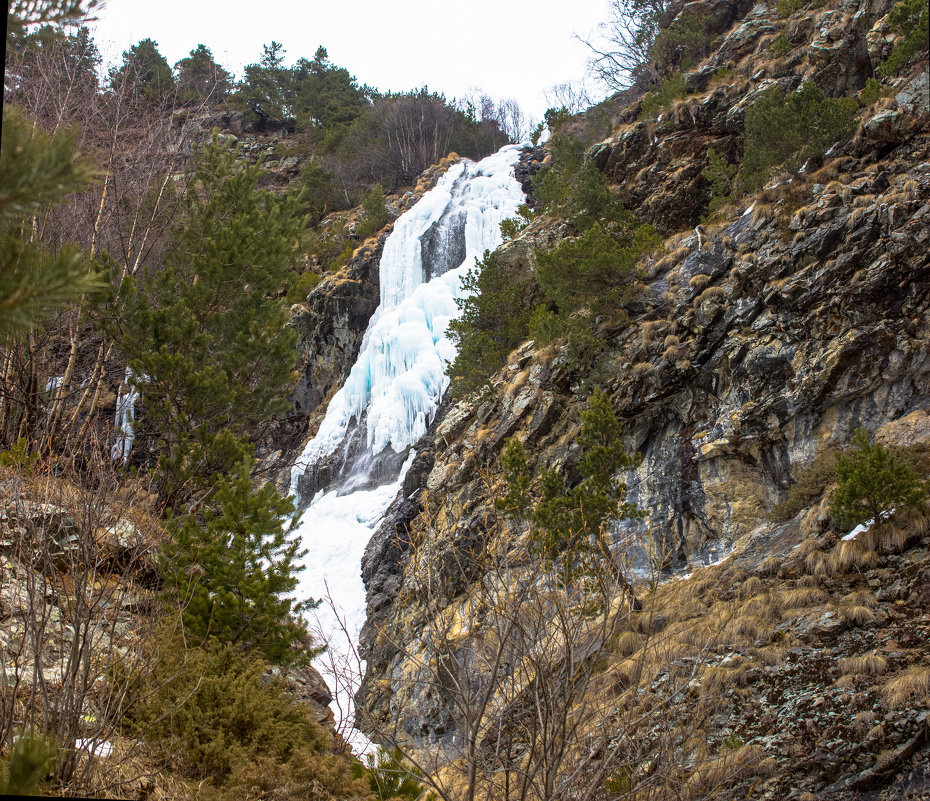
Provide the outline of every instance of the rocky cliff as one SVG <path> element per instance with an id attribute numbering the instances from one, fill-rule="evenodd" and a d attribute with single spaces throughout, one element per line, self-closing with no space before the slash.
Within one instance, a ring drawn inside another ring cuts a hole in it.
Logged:
<path id="1" fill-rule="evenodd" d="M 703 626 L 720 599 L 740 603 L 769 598 L 768 618 L 755 613 L 752 632 L 708 645 L 702 670 L 733 672 L 721 703 L 696 727 L 720 760 L 728 743 L 751 744 L 760 770 L 734 773 L 733 797 L 784 797 L 851 798 L 866 790 L 930 792 L 930 776 L 913 767 L 927 757 L 927 697 L 893 696 L 855 678 L 835 682 L 842 659 L 882 652 L 882 676 L 930 669 L 925 602 L 930 566 L 926 526 L 917 521 L 894 542 L 872 542 L 869 559 L 852 567 L 841 560 L 821 490 L 789 522 L 777 522 L 773 508 L 822 453 L 847 443 L 861 425 L 895 445 L 908 446 L 930 440 L 930 143 L 926 61 L 893 86 L 892 94 L 864 107 L 857 131 L 803 168 L 692 231 L 707 207 L 710 189 L 704 173 L 709 149 L 738 156 L 745 110 L 773 83 L 790 90 L 812 80 L 834 97 L 862 90 L 894 41 L 885 19 L 891 3 L 844 1 L 782 17 L 766 4 L 690 3 L 714 18 L 721 37 L 716 51 L 685 79 L 691 93 L 653 120 L 639 119 L 639 106 L 612 109 L 612 135 L 589 149 L 588 156 L 614 184 L 628 207 L 666 235 L 663 251 L 644 264 L 646 283 L 627 326 L 599 329 L 606 346 L 593 370 L 582 373 L 562 349 L 521 346 L 482 396 L 446 402 L 386 522 L 371 542 L 362 568 L 369 594 L 369 618 L 361 643 L 369 667 L 358 700 L 371 732 L 396 731 L 414 749 L 454 740 L 458 720 L 441 692 L 407 682 L 413 663 L 429 650 L 427 620 L 436 612 L 423 602 L 423 548 L 428 546 L 430 575 L 442 583 L 447 615 L 460 616 L 480 577 L 461 569 L 461 555 L 493 547 L 498 458 L 507 438 L 519 437 L 534 468 L 575 469 L 580 413 L 594 384 L 605 387 L 624 426 L 626 445 L 642 459 L 625 478 L 631 499 L 646 512 L 645 520 L 616 526 L 615 541 L 626 550 L 631 574 L 656 578 L 722 561 L 673 586 L 677 606 L 695 603 L 693 614 L 663 619 Z M 513 271 L 532 273 L 534 248 L 548 248 L 562 233 L 554 221 L 539 217 L 499 254 Z M 672 655 L 645 686 L 658 696 L 675 663 Z M 785 651 L 769 665 L 761 661 L 759 649 L 782 642 Z M 678 759 L 693 776 L 700 758 L 683 746 Z M 673 596 L 662 584 L 642 613 Z M 783 35 L 790 52 L 775 58 L 770 45 Z M 802 602 L 785 592 L 817 590 Z M 682 723 L 697 707 L 682 700 Z M 861 621 L 847 610 L 864 606 Z"/>

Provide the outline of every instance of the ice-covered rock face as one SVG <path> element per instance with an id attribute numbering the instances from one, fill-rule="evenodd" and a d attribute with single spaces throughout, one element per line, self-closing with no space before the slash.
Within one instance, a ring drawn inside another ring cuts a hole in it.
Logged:
<path id="1" fill-rule="evenodd" d="M 525 196 L 513 177 L 513 167 L 520 149 L 513 145 L 478 163 L 462 162 L 449 169 L 438 184 L 408 212 L 399 218 L 385 246 L 379 268 L 381 280 L 381 303 L 372 318 L 359 355 L 344 386 L 334 396 L 316 437 L 306 447 L 291 473 L 293 488 L 306 468 L 337 450 L 352 421 L 366 420 L 368 453 L 377 454 L 389 446 L 399 454 L 424 434 L 448 384 L 444 363 L 454 357 L 454 348 L 445 333 L 449 322 L 457 313 L 456 299 L 461 296 L 461 278 L 485 250 L 500 244 L 500 222 L 513 215 Z M 450 253 L 465 255 L 454 266 L 447 261 Z M 432 260 L 423 264 L 424 242 Z"/>
<path id="2" fill-rule="evenodd" d="M 399 489 L 413 456 L 405 453 L 427 431 L 449 382 L 444 366 L 456 353 L 446 333 L 449 322 L 457 314 L 462 278 L 484 252 L 501 244 L 500 222 L 513 215 L 525 198 L 513 171 L 521 148 L 510 146 L 476 164 L 467 160 L 451 167 L 437 185 L 395 223 L 380 260 L 381 302 L 371 319 L 357 359 L 343 387 L 333 396 L 316 437 L 308 444 L 292 470 L 292 488 L 297 491 L 305 472 L 326 477 L 299 521 L 296 534 L 308 552 L 298 590 L 300 597 L 329 598 L 314 614 L 319 638 L 330 646 L 319 665 L 335 690 L 337 707 L 344 714 L 350 707 L 355 688 L 341 681 L 358 667 L 351 664 L 357 637 L 365 616 L 365 592 L 360 573 L 361 557 L 370 538 Z"/>

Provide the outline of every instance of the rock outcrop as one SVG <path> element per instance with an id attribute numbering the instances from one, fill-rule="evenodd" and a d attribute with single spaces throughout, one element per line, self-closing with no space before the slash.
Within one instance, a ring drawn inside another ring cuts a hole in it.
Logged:
<path id="1" fill-rule="evenodd" d="M 667 235 L 664 254 L 646 264 L 647 282 L 626 328 L 601 327 L 604 349 L 590 373 L 581 372 L 564 351 L 525 344 L 514 352 L 485 395 L 449 403 L 421 445 L 418 464 L 367 551 L 363 570 L 369 593 L 369 618 L 360 643 L 368 671 L 357 701 L 373 734 L 388 724 L 415 748 L 454 737 L 455 715 L 439 696 L 404 687 L 411 660 L 428 652 L 423 623 L 432 612 L 420 604 L 409 544 L 427 545 L 452 616 L 468 602 L 474 579 L 453 556 L 488 546 L 501 448 L 514 435 L 523 442 L 534 469 L 559 467 L 571 474 L 579 455 L 575 440 L 592 383 L 605 387 L 623 424 L 627 447 L 642 456 L 638 467 L 624 476 L 631 500 L 648 513 L 643 521 L 618 523 L 614 540 L 629 556 L 631 569 L 653 577 L 730 559 L 712 574 L 726 593 L 751 574 L 765 580 L 767 592 L 800 586 L 813 574 L 826 593 L 809 618 L 779 616 L 782 635 L 802 642 L 785 664 L 761 669 L 762 699 L 751 712 L 743 693 L 706 730 L 718 745 L 732 735 L 751 740 L 779 765 L 780 778 L 767 780 L 763 797 L 784 798 L 815 791 L 820 798 L 852 798 L 860 789 L 928 786 L 912 760 L 927 752 L 927 713 L 882 704 L 880 697 L 836 688 L 824 662 L 883 648 L 893 669 L 924 669 L 930 658 L 913 640 L 926 617 L 918 605 L 927 568 L 927 536 L 916 528 L 864 572 L 826 579 L 792 553 L 804 537 L 809 551 L 829 552 L 828 517 L 823 503 L 787 524 L 773 522 L 771 511 L 801 471 L 828 448 L 842 447 L 860 425 L 873 431 L 907 430 L 911 444 L 929 439 L 923 423 L 930 418 L 930 119 L 925 68 L 898 82 L 895 98 L 866 109 L 856 135 L 835 146 L 808 170 L 754 196 L 698 236 L 691 231 L 707 207 L 706 153 L 711 147 L 735 160 L 740 155 L 743 116 L 753 97 L 776 81 L 790 89 L 814 79 L 834 97 L 854 93 L 872 76 L 878 52 L 888 54 L 877 32 L 891 2 L 843 2 L 834 7 L 781 20 L 768 6 L 727 5 L 728 27 L 717 52 L 686 80 L 693 94 L 654 121 L 637 121 L 638 108 L 618 111 L 616 131 L 587 152 L 635 212 Z M 838 613 L 846 594 L 865 584 L 876 592 L 890 629 L 870 621 L 865 634 Z M 500 256 L 533 271 L 533 250 L 559 237 L 550 221 L 536 220 Z M 886 715 L 881 738 L 855 747 L 853 730 L 834 729 L 844 712 Z M 712 667 L 728 669 L 752 656 L 719 646 Z M 785 57 L 771 57 L 768 47 L 782 33 L 795 48 Z M 834 747 L 816 733 L 826 727 L 849 747 Z M 892 590 L 897 570 L 908 570 L 906 583 Z M 813 755 L 792 763 L 799 751 L 813 747 Z M 896 618 L 891 595 L 905 603 Z M 762 564 L 775 557 L 785 571 Z M 745 646 L 764 647 L 764 636 Z"/>

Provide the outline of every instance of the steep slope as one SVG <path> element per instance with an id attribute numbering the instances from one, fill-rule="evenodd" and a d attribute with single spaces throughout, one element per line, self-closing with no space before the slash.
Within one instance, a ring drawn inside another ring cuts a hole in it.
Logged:
<path id="1" fill-rule="evenodd" d="M 821 484 L 790 522 L 775 523 L 772 508 L 827 448 L 844 446 L 859 425 L 881 433 L 891 445 L 910 446 L 930 439 L 930 264 L 930 144 L 926 62 L 897 83 L 893 94 L 864 107 L 858 130 L 791 177 L 723 211 L 694 234 L 711 192 L 704 174 L 710 147 L 737 160 L 746 110 L 774 83 L 789 91 L 813 80 L 834 97 L 861 90 L 892 46 L 885 17 L 891 3 L 840 3 L 783 17 L 766 5 L 691 3 L 712 16 L 724 34 L 714 54 L 685 78 L 691 93 L 653 120 L 638 120 L 639 106 L 613 110 L 613 134 L 587 152 L 634 212 L 667 235 L 663 254 L 646 263 L 647 282 L 627 326 L 601 326 L 606 348 L 591 371 L 582 373 L 562 349 L 518 347 L 485 394 L 450 403 L 425 439 L 387 523 L 371 541 L 364 564 L 370 616 L 361 640 L 369 670 L 358 698 L 369 732 L 421 752 L 446 748 L 464 735 L 448 686 L 423 687 L 410 679 L 429 654 L 436 615 L 454 619 L 464 652 L 482 576 L 462 566 L 500 546 L 501 523 L 493 500 L 501 491 L 499 456 L 508 437 L 522 441 L 534 468 L 576 469 L 580 417 L 593 385 L 605 387 L 623 424 L 627 447 L 641 455 L 640 467 L 623 477 L 646 519 L 616 527 L 615 544 L 627 555 L 630 574 L 648 578 L 729 558 L 724 564 L 644 594 L 644 611 L 664 618 L 657 630 L 631 614 L 629 630 L 655 638 L 671 623 L 698 629 L 714 616 L 737 620 L 741 604 L 770 602 L 738 636 L 695 642 L 664 658 L 631 685 L 663 699 L 660 718 L 644 714 L 636 730 L 658 750 L 659 730 L 680 740 L 661 753 L 642 746 L 628 763 L 673 766 L 696 795 L 703 762 L 723 759 L 733 796 L 851 798 L 869 788 L 896 798 L 909 784 L 926 794 L 928 778 L 907 772 L 926 755 L 926 698 L 881 693 L 867 682 L 833 685 L 838 660 L 878 650 L 886 654 L 883 677 L 930 666 L 926 636 L 927 528 L 915 519 L 894 542 L 871 543 L 876 557 L 851 565 L 841 559 L 830 524 Z M 548 248 L 562 233 L 557 222 L 539 218 L 498 253 L 513 275 L 533 274 L 535 247 Z M 718 671 L 714 695 L 727 686 L 722 707 L 699 707 L 701 680 L 689 692 L 667 679 L 684 665 L 695 675 Z M 854 746 L 868 714 L 884 725 Z M 766 666 L 759 650 L 788 645 L 787 653 Z M 693 719 L 699 747 L 673 728 Z M 805 600 L 771 601 L 804 589 L 817 591 Z M 770 46 L 783 35 L 789 53 L 774 57 Z M 758 768 L 745 772 L 726 749 Z M 629 677 L 618 683 L 617 705 L 630 685 Z M 865 605 L 860 621 L 844 609 Z M 865 604 L 849 597 L 866 591 Z"/>

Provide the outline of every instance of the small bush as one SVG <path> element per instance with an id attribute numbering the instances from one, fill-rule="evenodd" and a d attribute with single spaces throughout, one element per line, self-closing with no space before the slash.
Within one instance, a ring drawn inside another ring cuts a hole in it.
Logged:
<path id="1" fill-rule="evenodd" d="M 644 120 L 655 119 L 661 111 L 668 107 L 676 100 L 685 98 L 687 94 L 687 87 L 684 75 L 678 72 L 663 80 L 659 87 L 651 91 L 643 98 L 640 108 L 640 118 Z"/>
<path id="2" fill-rule="evenodd" d="M 502 261 L 496 253 L 488 253 L 463 279 L 464 297 L 456 301 L 462 314 L 448 326 L 449 335 L 457 347 L 457 355 L 446 371 L 453 379 L 453 393 L 460 395 L 483 388 L 492 374 L 503 365 L 509 352 L 527 337 L 531 310 L 539 296 L 539 291 L 531 276 Z"/>
<path id="3" fill-rule="evenodd" d="M 838 488 L 831 501 L 830 509 L 831 515 L 838 526 L 847 531 L 871 519 L 877 522 L 887 518 L 895 511 L 911 510 L 919 507 L 927 498 L 927 487 L 910 467 L 888 450 L 877 444 L 872 444 L 867 430 L 860 428 L 854 433 L 849 453 L 838 455 L 836 469 Z"/>
<path id="4" fill-rule="evenodd" d="M 729 163 L 725 156 L 710 148 L 707 153 L 707 167 L 702 171 L 702 175 L 711 187 L 711 195 L 708 207 L 708 213 L 712 213 L 721 207 L 729 200 L 733 190 L 734 179 L 739 169 L 739 165 Z"/>
<path id="5" fill-rule="evenodd" d="M 781 33 L 768 47 L 768 51 L 774 56 L 779 58 L 784 56 L 791 52 L 793 48 L 791 44 L 784 33 Z"/>
<path id="6" fill-rule="evenodd" d="M 805 5 L 805 0 L 779 0 L 777 7 L 777 12 L 780 17 L 785 18 L 790 17 Z"/>
<path id="7" fill-rule="evenodd" d="M 52 738 L 31 732 L 21 732 L 14 740 L 9 758 L 0 764 L 0 793 L 14 795 L 36 795 L 40 785 L 54 770 L 56 765 L 58 750 Z"/>
<path id="8" fill-rule="evenodd" d="M 380 230 L 386 225 L 389 219 L 389 214 L 385 203 L 383 186 L 378 184 L 362 197 L 361 207 L 362 211 L 355 226 L 355 233 L 358 238 L 363 240 Z"/>
<path id="9" fill-rule="evenodd" d="M 685 12 L 679 15 L 675 20 L 656 35 L 652 50 L 652 54 L 660 74 L 667 74 L 673 70 L 683 71 L 689 69 L 709 55 L 716 43 L 718 37 L 709 34 L 707 28 L 711 19 L 709 15 Z"/>
<path id="10" fill-rule="evenodd" d="M 517 237 L 529 224 L 533 216 L 533 212 L 525 203 L 517 208 L 517 215 L 502 221 L 500 227 L 503 241 L 509 241 Z"/>
<path id="11" fill-rule="evenodd" d="M 291 304 L 303 302 L 314 288 L 319 284 L 323 277 L 311 270 L 308 270 L 295 278 L 288 289 L 286 297 L 287 302 Z"/>
<path id="12" fill-rule="evenodd" d="M 876 79 L 870 77 L 867 81 L 865 87 L 859 91 L 858 96 L 859 101 L 863 106 L 867 106 L 871 105 L 879 100 L 883 93 L 883 88 L 880 82 Z"/>
<path id="13" fill-rule="evenodd" d="M 200 786 L 200 791 L 213 798 L 244 798 L 252 785 L 261 784 L 277 798 L 305 797 L 315 781 L 317 789 L 313 797 L 367 795 L 363 782 L 353 779 L 351 763 L 329 752 L 330 738 L 319 728 L 309 707 L 290 701 L 281 682 L 264 680 L 265 664 L 230 647 L 213 644 L 208 650 L 186 648 L 180 640 L 168 659 L 162 661 L 145 687 L 140 687 L 135 704 L 124 722 L 127 736 L 140 736 L 153 745 L 157 756 L 163 764 Z"/>

